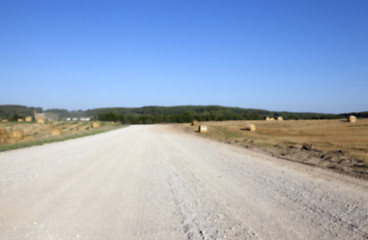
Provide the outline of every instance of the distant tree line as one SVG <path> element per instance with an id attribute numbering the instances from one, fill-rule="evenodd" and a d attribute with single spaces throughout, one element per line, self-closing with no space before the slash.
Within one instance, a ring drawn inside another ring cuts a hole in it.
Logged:
<path id="1" fill-rule="evenodd" d="M 34 116 L 34 112 L 41 113 L 48 113 L 49 116 L 59 116 L 54 118 L 61 120 L 68 118 L 72 118 L 89 117 L 94 116 L 97 114 L 92 114 L 89 112 L 81 110 L 73 111 L 69 111 L 65 109 L 51 109 L 43 110 L 43 108 L 39 107 L 29 107 L 18 105 L 0 105 L 0 119 L 7 119 L 10 121 L 17 121 L 17 119 L 26 117 L 27 116 Z"/>
<path id="2" fill-rule="evenodd" d="M 179 107 L 145 107 L 137 109 L 120 109 L 116 108 L 110 109 L 99 109 L 97 115 L 98 120 L 105 121 L 119 121 L 125 124 L 141 124 L 164 123 L 186 123 L 194 121 L 192 120 L 205 121 L 215 121 L 238 120 L 262 120 L 266 117 L 272 117 L 276 118 L 281 115 L 285 120 L 296 119 L 333 119 L 342 118 L 342 116 L 333 114 L 309 113 L 275 112 L 271 111 L 252 109 L 230 108 L 218 106 L 181 106 Z"/>
<path id="3" fill-rule="evenodd" d="M 66 118 L 75 117 L 91 117 L 92 120 L 121 122 L 125 124 L 141 124 L 164 123 L 186 123 L 194 121 L 192 120 L 205 121 L 247 120 L 262 120 L 266 117 L 275 117 L 282 116 L 285 120 L 312 119 L 335 119 L 344 118 L 351 114 L 361 118 L 368 118 L 368 112 L 349 113 L 337 114 L 310 113 L 300 112 L 284 112 L 270 111 L 258 109 L 249 109 L 218 106 L 177 106 L 171 107 L 149 106 L 138 108 L 101 108 L 85 110 L 69 111 L 65 109 L 50 109 L 44 110 L 41 108 L 29 107 L 17 105 L 0 105 L 0 118 L 15 121 L 20 117 L 29 116 L 33 116 L 34 111 L 39 113 L 44 112 L 59 114 L 61 120 Z"/>

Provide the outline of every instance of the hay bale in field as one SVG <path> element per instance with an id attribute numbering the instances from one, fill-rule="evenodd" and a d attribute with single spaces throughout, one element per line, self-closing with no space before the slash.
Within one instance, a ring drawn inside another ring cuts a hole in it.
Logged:
<path id="1" fill-rule="evenodd" d="M 54 136 L 60 136 L 62 134 L 62 130 L 61 127 L 57 127 L 57 128 L 52 129 L 51 134 Z"/>
<path id="2" fill-rule="evenodd" d="M 270 121 L 270 117 L 265 117 L 265 121 Z"/>
<path id="3" fill-rule="evenodd" d="M 256 130 L 256 126 L 253 124 L 250 123 L 246 125 L 245 130 L 251 131 L 255 131 Z"/>
<path id="4" fill-rule="evenodd" d="M 3 144 L 4 144 L 8 143 L 11 137 L 8 131 L 4 128 L 0 128 L 0 145 Z"/>
<path id="5" fill-rule="evenodd" d="M 2 122 L 5 123 L 10 122 L 6 119 L 3 119 Z"/>
<path id="6" fill-rule="evenodd" d="M 348 122 L 352 123 L 356 122 L 356 117 L 352 115 L 350 115 L 348 119 Z"/>
<path id="7" fill-rule="evenodd" d="M 280 115 L 277 119 L 277 121 L 283 121 L 283 117 L 281 116 Z"/>
<path id="8" fill-rule="evenodd" d="M 46 119 L 46 117 L 45 113 L 36 113 L 36 111 L 34 111 L 34 117 L 37 122 L 38 122 L 39 119 Z"/>
<path id="9" fill-rule="evenodd" d="M 197 120 L 193 120 L 191 125 L 194 126 L 199 126 L 199 121 Z"/>
<path id="10" fill-rule="evenodd" d="M 274 118 L 270 118 L 269 121 L 275 121 L 275 119 Z"/>
<path id="11" fill-rule="evenodd" d="M 33 121 L 33 117 L 31 116 L 27 116 L 25 119 L 26 122 L 32 122 Z"/>
<path id="12" fill-rule="evenodd" d="M 206 126 L 202 125 L 201 124 L 198 128 L 198 132 L 203 133 L 207 132 L 208 130 Z"/>
<path id="13" fill-rule="evenodd" d="M 97 128 L 101 127 L 101 123 L 99 122 L 93 122 L 92 124 L 92 128 Z"/>
<path id="14" fill-rule="evenodd" d="M 44 118 L 39 118 L 38 120 L 37 118 L 37 123 L 41 124 L 45 124 L 46 123 L 46 119 Z"/>
<path id="15" fill-rule="evenodd" d="M 24 137 L 24 132 L 21 130 L 13 130 L 12 133 L 12 137 L 18 140 L 22 140 Z"/>
<path id="16" fill-rule="evenodd" d="M 24 122 L 24 119 L 22 118 L 17 119 L 18 122 Z"/>

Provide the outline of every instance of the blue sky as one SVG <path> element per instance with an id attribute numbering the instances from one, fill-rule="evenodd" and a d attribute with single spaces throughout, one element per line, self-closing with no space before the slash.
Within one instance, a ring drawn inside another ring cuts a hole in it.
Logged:
<path id="1" fill-rule="evenodd" d="M 10 1 L 2 0 L 0 6 L 0 104 L 17 104 L 47 108 L 85 109 L 100 107 L 136 107 L 148 105 L 172 106 L 177 105 L 218 105 L 286 111 L 306 111 L 336 113 L 368 110 L 368 1 L 313 0 L 299 1 L 255 1 L 181 0 L 159 1 L 108 1 Z"/>

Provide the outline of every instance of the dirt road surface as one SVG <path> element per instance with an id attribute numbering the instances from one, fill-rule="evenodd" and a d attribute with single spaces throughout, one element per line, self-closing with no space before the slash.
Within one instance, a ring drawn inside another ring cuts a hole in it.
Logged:
<path id="1" fill-rule="evenodd" d="M 0 239 L 133 239 L 166 239 L 171 240 L 184 239 L 368 239 L 368 182 L 319 169 L 278 159 L 233 146 L 201 138 L 180 132 L 170 126 L 154 125 L 150 126 L 133 126 L 93 136 L 40 146 L 0 153 Z"/>

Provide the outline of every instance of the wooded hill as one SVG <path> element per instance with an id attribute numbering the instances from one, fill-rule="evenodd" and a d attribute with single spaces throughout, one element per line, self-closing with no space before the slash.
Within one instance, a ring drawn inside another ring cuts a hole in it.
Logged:
<path id="1" fill-rule="evenodd" d="M 150 123 L 179 123 L 190 122 L 194 120 L 205 121 L 243 120 L 261 120 L 268 116 L 276 118 L 276 117 L 281 116 L 285 119 L 330 119 L 341 118 L 342 116 L 331 114 L 309 113 L 278 112 L 256 109 L 248 109 L 217 106 L 182 106 L 168 107 L 146 106 L 148 107 L 136 108 L 106 108 L 93 110 L 100 121 L 120 121 L 124 123 L 137 123 L 141 124 Z"/>
<path id="2" fill-rule="evenodd" d="M 105 121 L 119 121 L 125 124 L 140 124 L 163 123 L 179 123 L 190 122 L 194 120 L 205 121 L 243 120 L 261 120 L 267 117 L 275 117 L 282 116 L 285 120 L 296 119 L 335 119 L 344 118 L 349 115 L 352 114 L 358 117 L 368 117 L 368 112 L 333 114 L 294 112 L 281 112 L 256 109 L 251 109 L 217 106 L 175 106 L 171 107 L 149 106 L 138 108 L 101 108 L 85 110 L 71 111 L 63 109 L 50 109 L 44 110 L 41 108 L 29 107 L 17 105 L 0 105 L 0 119 L 17 120 L 18 117 L 33 116 L 34 111 L 39 113 L 44 112 L 54 113 L 59 115 L 59 120 L 64 120 L 69 117 L 90 117 L 94 120 Z"/>

